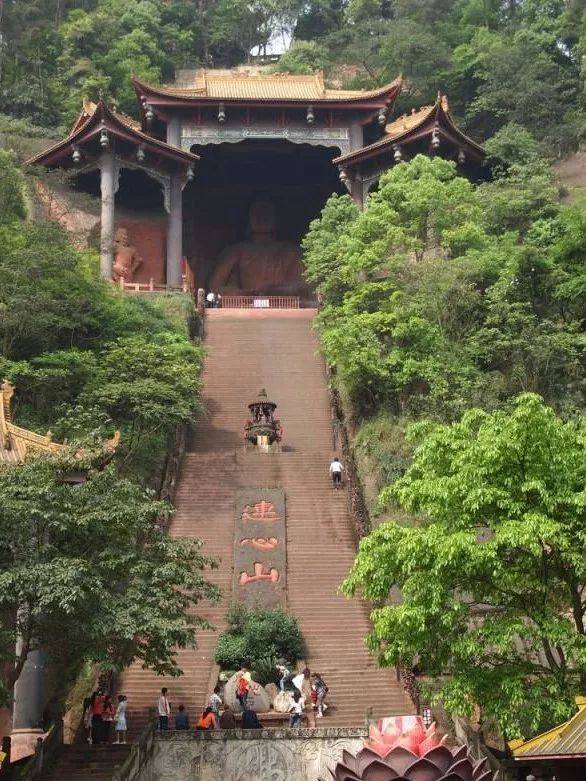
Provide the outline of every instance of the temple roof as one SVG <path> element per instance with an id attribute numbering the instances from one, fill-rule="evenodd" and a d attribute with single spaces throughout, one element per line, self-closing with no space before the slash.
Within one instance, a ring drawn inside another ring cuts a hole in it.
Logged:
<path id="1" fill-rule="evenodd" d="M 534 760 L 542 757 L 545 759 L 554 757 L 558 758 L 582 756 L 586 756 L 586 697 L 576 697 L 576 703 L 578 707 L 578 711 L 572 718 L 558 726 L 527 741 L 521 740 L 509 742 L 509 746 L 512 751 L 515 760 Z"/>
<path id="2" fill-rule="evenodd" d="M 15 464 L 21 463 L 29 453 L 47 453 L 58 454 L 66 449 L 66 445 L 53 442 L 51 432 L 41 435 L 15 425 L 12 421 L 11 404 L 14 393 L 14 388 L 7 380 L 0 384 L 0 463 Z M 120 432 L 116 431 L 112 439 L 103 444 L 104 453 L 110 455 L 114 453 L 120 441 Z M 84 451 L 80 450 L 76 455 L 80 457 L 84 455 Z"/>
<path id="3" fill-rule="evenodd" d="M 201 70 L 180 71 L 175 85 L 154 86 L 136 78 L 132 80 L 136 90 L 140 94 L 195 101 L 219 101 L 286 102 L 321 103 L 319 102 L 350 103 L 392 96 L 393 101 L 401 87 L 401 77 L 388 84 L 373 90 L 337 90 L 326 88 L 322 71 L 312 75 L 295 75 L 282 73 L 264 74 L 225 70 Z"/>
<path id="4" fill-rule="evenodd" d="M 461 131 L 455 123 L 450 113 L 447 96 L 439 93 L 436 102 L 432 105 L 425 106 L 399 117 L 386 125 L 383 137 L 376 142 L 335 159 L 334 163 L 339 165 L 356 162 L 373 157 L 397 144 L 405 144 L 431 134 L 436 126 L 448 138 L 454 143 L 459 143 L 469 151 L 478 159 L 483 159 L 486 153 L 483 147 Z"/>
<path id="5" fill-rule="evenodd" d="M 179 149 L 144 133 L 140 128 L 140 124 L 124 114 L 118 112 L 107 106 L 102 99 L 97 104 L 84 99 L 83 108 L 67 136 L 63 139 L 27 161 L 29 165 L 56 165 L 67 155 L 73 147 L 98 137 L 102 130 L 106 130 L 122 140 L 135 143 L 153 151 L 159 155 L 182 165 L 192 165 L 200 159 L 197 155 Z"/>
<path id="6" fill-rule="evenodd" d="M 13 386 L 5 380 L 0 386 L 0 463 L 10 463 L 14 464 L 22 462 L 30 451 L 54 453 L 60 452 L 65 446 L 52 442 L 50 433 L 44 436 L 21 428 L 12 423 L 11 416 L 11 402 L 14 392 Z"/>

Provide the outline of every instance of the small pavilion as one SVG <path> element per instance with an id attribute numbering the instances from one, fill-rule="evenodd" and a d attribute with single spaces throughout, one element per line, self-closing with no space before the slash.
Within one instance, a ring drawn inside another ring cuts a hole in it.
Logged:
<path id="1" fill-rule="evenodd" d="M 30 452 L 41 452 L 57 454 L 64 449 L 64 445 L 53 442 L 50 432 L 45 435 L 40 435 L 19 427 L 12 422 L 11 404 L 14 393 L 14 388 L 9 382 L 5 381 L 0 385 L 0 463 L 11 464 L 21 463 Z"/>
<path id="2" fill-rule="evenodd" d="M 101 274 L 111 280 L 118 250 L 114 237 L 118 227 L 127 232 L 125 253 L 141 258 L 133 282 L 145 283 L 150 279 L 171 288 L 178 288 L 187 274 L 195 286 L 224 292 L 310 296 L 301 284 L 300 241 L 331 194 L 349 192 L 361 209 L 383 171 L 419 152 L 442 155 L 455 161 L 466 175 L 474 175 L 484 157 L 484 149 L 458 129 L 449 113 L 446 96 L 409 116 L 392 119 L 393 106 L 403 86 L 401 77 L 372 91 L 328 89 L 322 73 L 303 75 L 202 69 L 179 71 L 174 85 L 156 86 L 134 77 L 139 122 L 100 102 L 87 102 L 66 138 L 28 161 L 33 165 L 64 168 L 71 174 L 72 186 L 101 196 Z M 271 256 L 280 258 L 280 266 L 268 268 Z M 125 221 L 128 208 L 134 210 L 132 221 Z"/>
<path id="3" fill-rule="evenodd" d="M 513 765 L 520 781 L 583 781 L 586 777 L 586 696 L 576 696 L 577 712 L 567 721 L 542 734 L 528 740 L 520 739 L 509 743 L 513 758 Z"/>

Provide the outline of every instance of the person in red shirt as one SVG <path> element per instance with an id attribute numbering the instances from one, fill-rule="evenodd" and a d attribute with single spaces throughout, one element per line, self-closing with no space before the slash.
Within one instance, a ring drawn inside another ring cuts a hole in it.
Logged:
<path id="1" fill-rule="evenodd" d="M 103 691 L 99 690 L 92 694 L 90 707 L 92 716 L 92 742 L 94 745 L 104 743 L 104 725 L 103 718 L 106 698 Z"/>

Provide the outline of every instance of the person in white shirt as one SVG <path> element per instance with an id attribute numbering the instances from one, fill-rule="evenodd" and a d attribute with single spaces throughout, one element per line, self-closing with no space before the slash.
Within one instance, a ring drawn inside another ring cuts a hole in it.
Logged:
<path id="1" fill-rule="evenodd" d="M 289 724 L 290 727 L 294 727 L 299 726 L 302 720 L 305 706 L 305 700 L 302 696 L 299 691 L 293 691 L 293 702 L 290 711 L 291 714 Z"/>
<path id="2" fill-rule="evenodd" d="M 342 475 L 344 468 L 342 464 L 336 455 L 331 463 L 329 468 L 330 474 L 332 478 L 334 490 L 335 489 L 341 488 L 342 480 Z"/>
<path id="3" fill-rule="evenodd" d="M 167 695 L 168 690 L 164 686 L 161 691 L 161 696 L 159 697 L 158 704 L 159 730 L 164 731 L 168 730 L 169 718 L 171 710 L 170 704 Z"/>
<path id="4" fill-rule="evenodd" d="M 206 296 L 206 302 L 207 308 L 213 308 L 215 307 L 216 299 L 215 295 L 213 291 L 209 291 Z"/>

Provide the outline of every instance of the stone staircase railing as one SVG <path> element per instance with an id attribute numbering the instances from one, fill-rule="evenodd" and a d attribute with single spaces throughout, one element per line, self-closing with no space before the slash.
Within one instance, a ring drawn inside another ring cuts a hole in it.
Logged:
<path id="1" fill-rule="evenodd" d="M 15 781 L 35 781 L 41 778 L 44 772 L 54 761 L 58 752 L 63 744 L 63 722 L 60 718 L 50 729 L 45 739 L 39 738 L 36 747 L 35 752 L 27 763 L 21 768 L 16 773 L 13 777 Z"/>
<path id="2" fill-rule="evenodd" d="M 115 771 L 111 781 L 138 781 L 141 773 L 144 767 L 150 760 L 154 752 L 156 723 L 153 719 L 146 725 L 137 742 L 133 745 L 129 755 L 121 767 Z"/>

